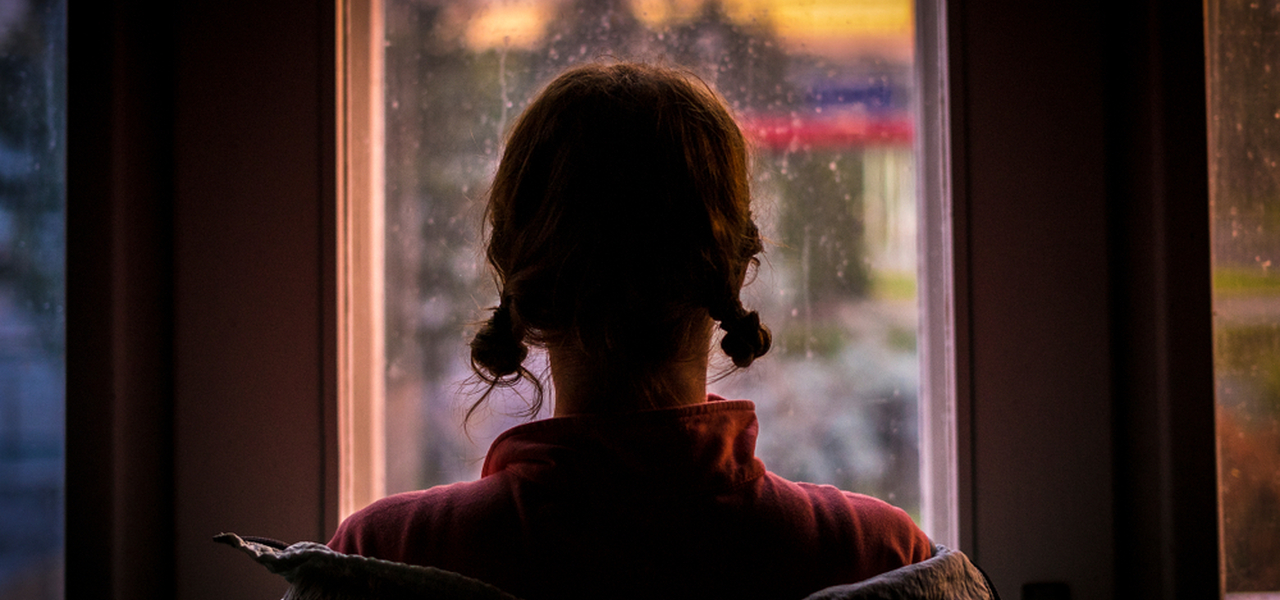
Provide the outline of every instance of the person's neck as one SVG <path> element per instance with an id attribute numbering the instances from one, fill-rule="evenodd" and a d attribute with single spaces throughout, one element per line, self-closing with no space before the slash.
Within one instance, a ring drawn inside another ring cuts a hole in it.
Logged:
<path id="1" fill-rule="evenodd" d="M 649 382 L 648 389 L 660 389 L 664 391 L 658 398 L 650 397 L 636 385 L 630 385 L 624 377 L 592 367 L 593 362 L 582 357 L 578 351 L 560 347 L 547 348 L 555 394 L 554 416 L 608 412 L 625 412 L 650 408 L 667 408 L 697 404 L 706 401 L 708 355 L 705 349 L 684 359 L 672 361 L 666 365 L 656 381 Z"/>

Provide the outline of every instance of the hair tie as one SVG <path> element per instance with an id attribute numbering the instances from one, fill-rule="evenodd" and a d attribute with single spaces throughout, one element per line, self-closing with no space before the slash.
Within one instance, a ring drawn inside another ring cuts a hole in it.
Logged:
<path id="1" fill-rule="evenodd" d="M 721 341 L 721 349 L 731 357 L 735 365 L 740 368 L 746 368 L 756 359 L 768 352 L 771 346 L 771 333 L 761 322 L 758 312 L 754 311 L 748 312 L 739 305 L 731 318 L 721 320 L 720 328 L 727 333 Z"/>
<path id="2" fill-rule="evenodd" d="M 475 336 L 470 344 L 473 364 L 484 368 L 496 379 L 519 373 L 523 362 L 528 355 L 528 348 L 523 342 L 523 331 L 517 331 L 508 297 L 504 295 L 498 307 L 494 308 L 490 318 Z"/>

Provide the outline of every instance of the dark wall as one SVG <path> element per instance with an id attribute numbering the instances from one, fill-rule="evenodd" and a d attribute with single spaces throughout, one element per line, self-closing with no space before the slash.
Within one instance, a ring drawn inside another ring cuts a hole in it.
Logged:
<path id="1" fill-rule="evenodd" d="M 1006 595 L 1016 596 L 1026 582 L 1059 581 L 1069 584 L 1074 597 L 1208 598 L 1219 594 L 1213 397 L 1202 5 L 1196 2 L 1034 3 L 993 1 L 950 1 L 954 177 L 962 293 L 961 396 L 966 401 L 971 461 L 971 526 L 963 538 Z"/>
<path id="2" fill-rule="evenodd" d="M 67 279 L 66 530 L 67 598 L 158 597 L 172 595 L 175 583 L 174 551 L 173 329 L 172 264 L 173 159 L 173 37 L 171 13 L 160 5 L 95 3 L 68 6 Z M 145 27 L 148 18 L 166 26 Z"/>
<path id="3" fill-rule="evenodd" d="M 1066 579 L 1079 598 L 1107 598 L 1112 572 L 1112 509 L 1107 279 L 1104 93 L 1099 4 L 1031 2 L 965 2 L 956 22 L 964 46 L 955 49 L 962 72 L 953 93 L 963 96 L 964 112 L 954 122 L 965 129 L 957 167 L 964 170 L 963 198 L 967 209 L 971 383 L 974 511 L 972 551 L 1003 590 L 1014 597 L 1024 582 Z"/>
<path id="4" fill-rule="evenodd" d="M 281 582 L 236 553 L 209 540 L 221 530 L 296 540 L 322 540 L 336 525 L 334 293 L 334 8 L 323 2 L 119 2 L 74 4 L 70 9 L 68 257 L 68 598 L 263 598 L 284 591 Z"/>

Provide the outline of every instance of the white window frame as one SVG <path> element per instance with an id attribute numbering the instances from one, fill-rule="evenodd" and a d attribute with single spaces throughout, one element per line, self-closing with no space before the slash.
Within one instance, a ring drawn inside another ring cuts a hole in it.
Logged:
<path id="1" fill-rule="evenodd" d="M 950 114 L 946 4 L 943 0 L 916 0 L 916 143 L 919 263 L 918 274 L 920 389 L 920 439 L 922 527 L 939 544 L 962 549 L 970 546 L 962 542 L 960 468 L 967 449 L 960 446 L 958 433 L 965 424 L 958 408 L 957 382 L 956 305 L 951 157 Z"/>

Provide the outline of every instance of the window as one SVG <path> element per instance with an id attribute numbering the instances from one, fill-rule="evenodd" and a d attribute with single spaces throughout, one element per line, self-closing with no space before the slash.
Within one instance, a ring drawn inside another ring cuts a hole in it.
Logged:
<path id="1" fill-rule="evenodd" d="M 6 2 L 0 6 L 0 144 L 0 597 L 51 600 L 62 597 L 63 530 L 63 419 L 65 359 L 63 297 L 65 243 L 64 238 L 65 5 L 58 0 Z"/>
<path id="2" fill-rule="evenodd" d="M 1280 64 L 1274 60 L 1280 47 L 1280 15 L 1272 4 L 1208 2 L 1208 65 L 1215 370 L 1219 459 L 1219 487 L 1226 592 L 1280 592 L 1280 494 L 1280 274 L 1280 169 L 1280 107 L 1275 100 L 1280 85 Z"/>
<path id="3" fill-rule="evenodd" d="M 921 128 L 915 6 L 908 0 L 864 0 L 857 2 L 564 2 L 388 2 L 348 13 L 347 120 L 357 122 L 348 154 L 347 190 L 373 198 L 347 208 L 351 238 L 368 239 L 372 252 L 348 253 L 352 311 L 363 302 L 376 305 L 357 316 L 346 355 L 357 366 L 344 416 L 347 447 L 360 456 L 344 467 L 344 514 L 381 495 L 477 477 L 488 444 L 497 434 L 521 421 L 519 394 L 501 395 L 465 430 L 468 333 L 497 296 L 481 258 L 481 212 L 506 130 L 540 86 L 566 67 L 602 57 L 634 58 L 688 67 L 717 89 L 728 101 L 754 146 L 754 210 L 768 243 L 763 264 L 743 298 L 774 329 L 775 349 L 750 369 L 712 384 L 715 394 L 755 400 L 762 425 L 757 453 L 773 471 L 792 479 L 822 482 L 880 497 L 905 508 L 939 541 L 953 540 L 947 377 L 921 383 L 922 362 L 943 351 L 945 288 L 920 291 L 921 274 L 945 272 L 945 227 L 930 227 L 922 240 L 922 225 L 942 220 L 935 189 L 926 203 L 919 183 L 939 180 L 917 172 Z M 921 406 L 930 418 L 921 440 Z M 365 98 L 366 89 L 383 90 L 383 98 Z M 922 449 L 941 460 L 922 460 Z"/>

